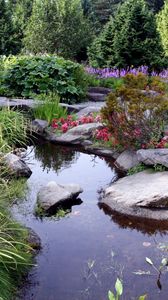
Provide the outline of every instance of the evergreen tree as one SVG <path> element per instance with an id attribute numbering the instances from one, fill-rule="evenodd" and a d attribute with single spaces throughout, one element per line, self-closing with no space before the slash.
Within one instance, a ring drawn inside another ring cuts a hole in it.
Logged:
<path id="1" fill-rule="evenodd" d="M 147 4 L 148 3 L 150 8 L 154 10 L 153 11 L 157 13 L 158 12 L 160 11 L 164 4 L 164 0 L 147 0 Z"/>
<path id="2" fill-rule="evenodd" d="M 159 14 L 157 19 L 158 29 L 159 30 L 162 42 L 165 52 L 166 56 L 168 56 L 168 0 L 166 0 L 164 6 L 162 10 Z"/>
<path id="3" fill-rule="evenodd" d="M 36 53 L 46 53 L 44 52 L 53 53 L 58 53 L 67 58 L 75 58 L 79 53 L 82 49 L 86 48 L 90 40 L 91 36 L 90 24 L 88 19 L 84 15 L 82 7 L 80 0 L 35 0 L 33 6 L 32 14 L 30 18 L 29 22 L 25 31 L 25 49 L 31 52 Z"/>
<path id="4" fill-rule="evenodd" d="M 147 65 L 151 67 L 155 67 L 161 64 L 161 60 L 163 56 L 163 50 L 161 44 L 159 35 L 157 31 L 155 17 L 151 11 L 147 7 L 144 0 L 128 0 L 120 6 L 114 19 L 109 21 L 99 39 L 101 61 L 104 62 L 103 66 L 106 66 L 122 68 L 131 67 L 132 65 L 136 67 L 142 65 Z M 92 58 L 89 52 L 90 59 L 92 63 Z"/>
<path id="5" fill-rule="evenodd" d="M 12 17 L 9 8 L 8 10 L 8 5 L 5 0 L 0 0 L 0 55 L 4 55 L 15 54 L 15 45 L 13 40 L 14 30 L 12 21 Z"/>

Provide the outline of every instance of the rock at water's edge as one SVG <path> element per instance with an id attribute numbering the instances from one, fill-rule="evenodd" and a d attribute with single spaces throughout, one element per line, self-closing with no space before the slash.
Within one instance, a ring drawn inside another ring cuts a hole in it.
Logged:
<path id="1" fill-rule="evenodd" d="M 115 162 L 115 166 L 121 170 L 126 172 L 127 171 L 132 168 L 138 165 L 139 163 L 137 153 L 134 151 L 129 150 L 125 150 L 124 152 L 120 154 L 118 158 L 117 158 Z"/>
<path id="2" fill-rule="evenodd" d="M 11 172 L 11 175 L 15 175 L 17 177 L 25 177 L 29 178 L 31 176 L 32 172 L 25 162 L 19 157 L 14 154 L 11 153 L 7 153 L 3 158 L 4 161 Z"/>
<path id="3" fill-rule="evenodd" d="M 146 149 L 142 149 L 137 151 L 137 155 L 139 162 L 142 162 L 147 165 L 154 165 L 158 164 L 162 165 L 166 167 L 168 167 L 168 149 L 150 149 L 144 150 Z"/>
<path id="4" fill-rule="evenodd" d="M 168 172 L 162 172 L 152 173 L 148 170 L 129 176 L 120 179 L 105 190 L 103 198 L 101 199 L 101 203 L 103 203 L 113 210 L 126 215 L 139 216 L 145 218 L 161 220 L 168 220 Z"/>

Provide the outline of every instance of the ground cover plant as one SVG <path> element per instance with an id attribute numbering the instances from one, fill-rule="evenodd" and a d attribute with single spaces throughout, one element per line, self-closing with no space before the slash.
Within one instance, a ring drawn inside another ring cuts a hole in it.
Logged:
<path id="1" fill-rule="evenodd" d="M 86 77 L 83 67 L 76 63 L 69 61 L 57 56 L 43 55 L 45 56 L 15 56 L 4 59 L 4 67 L 3 76 L 1 84 L 1 91 L 7 96 L 28 97 L 28 98 L 32 96 L 32 94 L 51 93 L 55 93 L 59 95 L 62 102 L 74 103 L 80 100 L 85 96 L 87 84 Z"/>

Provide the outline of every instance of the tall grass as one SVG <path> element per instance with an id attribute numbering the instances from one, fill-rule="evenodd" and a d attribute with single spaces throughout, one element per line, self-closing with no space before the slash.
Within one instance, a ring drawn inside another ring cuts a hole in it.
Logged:
<path id="1" fill-rule="evenodd" d="M 3 160 L 3 153 L 4 153 L 10 150 L 16 145 L 25 145 L 27 137 L 26 138 L 27 121 L 20 112 L 15 111 L 5 108 L 0 110 L 0 192 L 1 190 L 0 197 L 0 300 L 9 300 L 13 299 L 22 277 L 30 267 L 32 264 L 32 255 L 30 246 L 28 244 L 28 231 L 16 222 L 12 220 L 8 209 L 12 202 L 18 198 L 23 197 L 26 186 L 26 183 L 24 179 L 19 180 L 11 179 L 7 168 Z"/>
<path id="2" fill-rule="evenodd" d="M 8 108 L 4 108 L 0 110 L 0 144 L 1 152 L 5 152 L 9 150 L 11 148 L 18 144 L 22 146 L 26 144 L 27 137 L 26 130 L 27 132 L 28 121 L 21 113 L 17 111 L 11 110 Z"/>
<path id="3" fill-rule="evenodd" d="M 57 119 L 62 117 L 65 118 L 67 117 L 67 112 L 66 108 L 65 108 L 60 105 L 60 101 L 59 97 L 55 94 L 51 93 L 48 94 L 42 94 L 39 96 L 37 97 L 36 95 L 36 101 L 40 101 L 41 99 L 42 103 L 39 103 L 37 102 L 37 106 L 34 110 L 34 116 L 35 118 L 48 121 L 50 124 L 55 117 Z"/>

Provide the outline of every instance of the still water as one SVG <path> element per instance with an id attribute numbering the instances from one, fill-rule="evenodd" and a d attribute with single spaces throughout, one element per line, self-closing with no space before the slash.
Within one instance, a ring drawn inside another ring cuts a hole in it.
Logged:
<path id="1" fill-rule="evenodd" d="M 168 272 L 162 274 L 159 283 L 157 271 L 145 261 L 145 257 L 149 257 L 158 268 L 162 257 L 168 257 L 168 252 L 162 249 L 163 243 L 168 244 L 168 223 L 139 220 L 115 214 L 102 207 L 98 204 L 101 189 L 107 186 L 118 177 L 111 161 L 76 151 L 72 148 L 60 147 L 48 144 L 41 144 L 37 146 L 28 148 L 28 162 L 33 172 L 28 181 L 28 189 L 26 198 L 13 206 L 13 213 L 16 219 L 28 227 L 32 228 L 41 238 L 42 249 L 36 258 L 37 266 L 32 269 L 19 297 L 20 300 L 107 300 L 108 289 L 113 290 L 117 277 L 123 280 L 124 294 L 122 299 L 127 300 L 137 299 L 141 295 L 147 294 L 149 300 L 168 300 Z M 73 206 L 68 214 L 63 218 L 37 218 L 34 213 L 38 189 L 50 181 L 55 181 L 59 183 L 79 183 L 84 191 L 80 196 L 82 204 Z M 147 275 L 138 275 L 133 272 L 143 272 L 151 272 Z"/>

